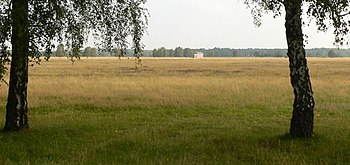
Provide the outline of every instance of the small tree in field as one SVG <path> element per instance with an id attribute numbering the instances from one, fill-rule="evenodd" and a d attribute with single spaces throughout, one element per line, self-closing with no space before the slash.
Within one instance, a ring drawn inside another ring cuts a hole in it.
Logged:
<path id="1" fill-rule="evenodd" d="M 95 57 L 98 56 L 98 49 L 94 47 L 95 48 L 91 48 L 91 56 Z"/>
<path id="2" fill-rule="evenodd" d="M 87 57 L 91 57 L 91 47 L 87 47 L 84 49 L 83 56 Z"/>
<path id="3" fill-rule="evenodd" d="M 189 48 L 185 48 L 183 51 L 183 56 L 186 57 L 192 57 L 193 56 L 195 52 L 191 49 Z"/>
<path id="4" fill-rule="evenodd" d="M 182 47 L 176 47 L 174 52 L 174 56 L 177 57 L 182 57 L 183 55 L 183 51 L 184 51 Z"/>
<path id="5" fill-rule="evenodd" d="M 49 55 L 55 41 L 64 42 L 66 46 L 68 55 L 79 58 L 80 50 L 85 41 L 91 33 L 98 38 L 101 38 L 101 46 L 108 50 L 116 48 L 124 49 L 128 46 L 127 37 L 131 36 L 135 54 L 138 56 L 142 49 L 141 38 L 144 33 L 147 22 L 147 11 L 142 6 L 147 0 L 114 0 L 104 1 L 84 0 L 80 1 L 74 0 L 2 0 L 0 6 L 0 78 L 2 78 L 7 69 L 5 64 L 11 64 L 8 99 L 6 109 L 6 119 L 4 131 L 16 131 L 29 127 L 27 115 L 27 96 L 28 74 L 28 67 L 29 57 L 38 61 L 42 51 Z M 8 41 L 12 46 L 12 54 L 10 59 Z"/>
<path id="6" fill-rule="evenodd" d="M 340 57 L 339 54 L 336 53 L 335 50 L 331 49 L 332 50 L 329 50 L 327 54 L 329 56 L 327 57 L 335 58 L 336 57 Z"/>
<path id="7" fill-rule="evenodd" d="M 349 17 L 350 11 L 350 0 L 245 0 L 245 4 L 252 8 L 252 14 L 254 18 L 254 22 L 257 26 L 261 26 L 261 17 L 265 11 L 272 11 L 276 16 L 280 16 L 283 9 L 285 10 L 285 21 L 286 35 L 288 47 L 288 52 L 291 82 L 294 92 L 293 116 L 292 117 L 290 127 L 290 135 L 293 137 L 309 137 L 313 135 L 314 113 L 314 109 L 315 103 L 309 74 L 309 70 L 307 65 L 306 54 L 304 47 L 304 35 L 302 31 L 302 26 L 304 23 L 301 16 L 305 12 L 309 17 L 313 17 L 315 19 L 318 26 L 318 30 L 325 31 L 331 26 L 334 26 L 335 43 L 342 45 L 345 41 L 345 37 L 349 32 L 350 21 Z"/>
<path id="8" fill-rule="evenodd" d="M 58 57 L 62 57 L 66 55 L 64 48 L 64 44 L 60 44 L 57 46 L 56 53 L 57 58 Z"/>

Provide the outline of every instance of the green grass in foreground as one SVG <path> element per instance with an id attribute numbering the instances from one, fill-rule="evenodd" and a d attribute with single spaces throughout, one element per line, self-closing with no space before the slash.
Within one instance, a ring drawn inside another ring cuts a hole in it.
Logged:
<path id="1" fill-rule="evenodd" d="M 290 139 L 282 133 L 288 129 L 288 118 L 278 116 L 283 116 L 284 110 L 272 112 L 265 108 L 251 107 L 247 109 L 225 109 L 213 107 L 188 107 L 184 108 L 172 107 L 161 107 L 149 109 L 133 107 L 120 109 L 111 107 L 95 107 L 90 105 L 51 108 L 45 107 L 33 108 L 31 129 L 21 133 L 0 133 L 0 161 L 4 164 L 84 164 L 207 164 L 331 164 L 346 164 L 350 159 L 349 134 L 342 126 L 324 127 L 316 127 L 317 134 L 312 138 L 307 140 L 301 139 Z M 344 113 L 349 116 L 349 112 Z"/>
<path id="2" fill-rule="evenodd" d="M 348 164 L 350 160 L 350 91 L 347 65 L 350 61 L 310 60 L 311 69 L 317 70 L 312 75 L 316 99 L 315 136 L 309 139 L 291 139 L 287 136 L 291 114 L 292 95 L 288 80 L 288 71 L 281 69 L 288 66 L 286 59 L 245 59 L 213 60 L 183 60 L 179 63 L 169 60 L 161 61 L 153 60 L 145 62 L 150 69 L 140 73 L 125 74 L 111 73 L 104 77 L 94 70 L 89 76 L 71 75 L 63 77 L 69 69 L 62 71 L 62 68 L 72 67 L 70 64 L 64 67 L 60 65 L 49 70 L 48 76 L 40 75 L 40 67 L 32 74 L 31 89 L 35 89 L 30 96 L 30 130 L 18 133 L 8 133 L 0 132 L 0 164 Z M 192 72 L 171 75 L 172 65 L 178 66 L 183 70 Z M 211 69 L 198 73 L 196 66 L 206 65 Z M 0 127 L 3 127 L 5 113 L 3 109 L 0 113 Z M 106 81 L 110 79 L 123 79 L 123 83 Z M 110 63 L 102 67 L 116 68 Z M 96 61 L 88 61 L 88 65 L 96 64 Z M 5 104 L 4 93 L 0 103 Z M 55 69 L 60 70 L 55 74 L 50 74 Z M 45 89 L 45 83 L 52 87 Z M 140 84 L 133 84 L 136 79 Z M 212 70 L 214 67 L 222 72 Z M 200 100 L 190 99 L 195 97 Z M 190 85 L 195 82 L 196 86 Z"/>

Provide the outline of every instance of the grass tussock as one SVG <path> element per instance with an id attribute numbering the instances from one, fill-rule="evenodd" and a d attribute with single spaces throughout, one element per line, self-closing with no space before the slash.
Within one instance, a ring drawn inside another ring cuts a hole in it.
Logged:
<path id="1" fill-rule="evenodd" d="M 142 67 L 135 68 L 135 61 L 131 59 L 103 58 L 94 58 L 84 59 L 72 65 L 68 60 L 56 58 L 39 66 L 31 67 L 28 99 L 30 115 L 30 130 L 19 133 L 0 133 L 0 164 L 347 164 L 350 160 L 350 59 L 326 59 L 312 58 L 308 61 L 316 101 L 315 116 L 315 136 L 310 139 L 289 139 L 287 135 L 293 102 L 293 95 L 289 80 L 288 59 L 263 58 L 203 59 L 143 59 Z M 4 84 L 0 89 L 1 112 L 0 127 L 4 120 L 7 88 Z"/>

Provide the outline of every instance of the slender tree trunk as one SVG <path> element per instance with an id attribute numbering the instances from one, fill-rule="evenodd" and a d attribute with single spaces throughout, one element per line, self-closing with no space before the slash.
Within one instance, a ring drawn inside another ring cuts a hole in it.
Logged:
<path id="1" fill-rule="evenodd" d="M 28 0 L 14 0 L 12 5 L 13 9 L 12 15 L 13 25 L 11 42 L 12 44 L 12 58 L 10 74 L 10 83 L 9 87 L 8 100 L 6 108 L 6 121 L 4 129 L 6 131 L 16 131 L 28 128 L 27 107 L 27 95 L 28 73 L 28 62 L 29 40 L 29 32 L 28 9 Z"/>
<path id="2" fill-rule="evenodd" d="M 293 137 L 308 137 L 312 136 L 313 132 L 314 112 L 313 113 L 314 105 L 314 101 L 310 78 L 309 74 L 309 70 L 307 66 L 306 53 L 304 48 L 302 26 L 301 15 L 302 11 L 301 7 L 302 1 L 300 0 L 285 0 L 286 18 L 286 24 L 285 22 L 287 40 L 288 46 L 288 54 L 290 65 L 290 72 L 291 82 L 294 92 L 295 97 L 293 107 L 293 115 L 291 120 L 290 131 L 290 135 Z"/>

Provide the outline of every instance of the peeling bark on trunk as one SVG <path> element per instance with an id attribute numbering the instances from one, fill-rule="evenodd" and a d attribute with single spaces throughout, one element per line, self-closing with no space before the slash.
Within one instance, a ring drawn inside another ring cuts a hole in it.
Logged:
<path id="1" fill-rule="evenodd" d="M 12 13 L 13 25 L 11 42 L 12 44 L 12 58 L 10 74 L 10 83 L 9 87 L 8 100 L 6 108 L 6 121 L 4 129 L 6 131 L 16 131 L 28 128 L 27 107 L 27 95 L 28 73 L 28 62 L 29 40 L 29 32 L 28 9 L 28 0 L 13 0 L 13 11 Z"/>
<path id="2" fill-rule="evenodd" d="M 294 92 L 295 97 L 293 107 L 293 115 L 291 120 L 290 131 L 290 135 L 293 137 L 308 137 L 312 136 L 313 132 L 314 112 L 313 113 L 314 105 L 314 101 L 310 78 L 309 74 L 309 70 L 307 66 L 306 53 L 304 48 L 302 26 L 301 15 L 302 11 L 301 6 L 301 0 L 285 0 L 286 18 L 286 24 L 285 22 L 287 40 L 288 46 L 288 54 L 290 65 L 290 74 L 291 82 Z"/>

